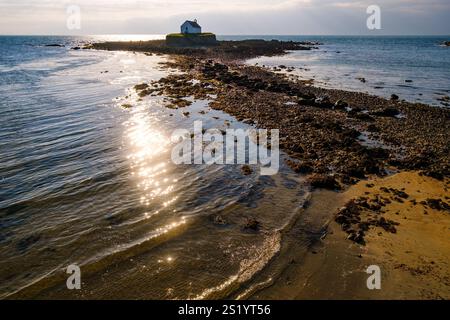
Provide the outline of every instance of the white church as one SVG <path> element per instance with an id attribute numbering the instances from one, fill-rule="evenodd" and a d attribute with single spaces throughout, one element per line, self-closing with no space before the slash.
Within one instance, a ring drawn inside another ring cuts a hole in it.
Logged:
<path id="1" fill-rule="evenodd" d="M 181 26 L 181 33 L 184 34 L 197 34 L 202 33 L 202 29 L 200 25 L 198 23 L 196 19 L 193 21 L 186 20 Z"/>

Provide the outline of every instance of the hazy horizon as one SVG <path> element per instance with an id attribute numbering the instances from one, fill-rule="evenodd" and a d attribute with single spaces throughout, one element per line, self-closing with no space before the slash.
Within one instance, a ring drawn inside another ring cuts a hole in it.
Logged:
<path id="1" fill-rule="evenodd" d="M 373 35 L 367 34 L 216 34 L 217 36 L 228 37 L 243 37 L 262 36 L 266 37 L 270 36 L 277 37 L 303 37 L 301 36 L 310 37 L 315 37 L 313 36 L 322 37 L 375 37 L 450 37 L 450 34 L 410 34 L 406 35 L 396 34 L 377 34 Z M 110 34 L 0 34 L 0 37 L 30 37 L 34 36 L 39 37 L 43 37 L 47 36 L 52 37 L 87 37 L 92 36 L 92 37 L 123 36 L 165 36 L 165 33 L 158 34 L 136 33 L 132 34 L 118 33 L 112 33 Z"/>
<path id="2" fill-rule="evenodd" d="M 117 1 L 95 0 L 62 1 L 54 0 L 0 0 L 0 8 L 3 14 L 0 23 L 0 35 L 101 35 L 124 34 L 165 34 L 178 31 L 180 23 L 188 19 L 198 19 L 204 30 L 221 35 L 380 35 L 450 35 L 450 2 L 446 0 L 381 0 L 377 1 L 369 0 L 345 1 L 321 0 L 230 0 L 223 2 L 208 0 L 194 0 L 190 1 L 178 0 L 127 0 Z M 365 24 L 369 15 L 366 11 L 367 7 L 374 4 L 381 8 L 381 30 L 369 30 Z M 73 4 L 81 9 L 81 29 L 71 30 L 67 29 L 67 8 Z"/>

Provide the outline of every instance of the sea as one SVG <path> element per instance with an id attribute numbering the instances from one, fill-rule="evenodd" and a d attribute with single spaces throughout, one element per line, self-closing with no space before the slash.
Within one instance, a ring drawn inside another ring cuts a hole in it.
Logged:
<path id="1" fill-rule="evenodd" d="M 171 133 L 180 128 L 192 130 L 194 121 L 202 121 L 204 128 L 246 129 L 251 127 L 222 112 L 208 108 L 209 100 L 193 100 L 191 106 L 179 110 L 168 109 L 165 97 L 137 97 L 133 85 L 154 80 L 179 72 L 162 66 L 168 57 L 128 52 L 110 52 L 70 49 L 95 41 L 123 41 L 161 39 L 156 35 L 124 36 L 0 36 L 0 298 L 191 299 L 244 298 L 275 281 L 289 263 L 288 250 L 305 251 L 321 234 L 322 222 L 313 218 L 303 220 L 294 238 L 286 239 L 286 233 L 302 218 L 303 208 L 310 196 L 302 178 L 292 173 L 282 161 L 288 156 L 281 154 L 279 174 L 263 177 L 255 164 L 251 175 L 243 175 L 241 165 L 175 165 L 171 159 Z M 289 52 L 286 56 L 255 58 L 246 63 L 270 66 L 285 65 L 295 67 L 295 74 L 322 87 L 361 91 L 388 97 L 394 93 L 408 101 L 446 107 L 437 99 L 450 94 L 450 49 L 440 45 L 447 37 L 242 36 L 220 36 L 219 40 L 270 39 L 321 42 L 317 50 Z M 81 269 L 82 290 L 67 290 L 67 268 L 74 265 Z M 246 229 L 245 224 L 256 219 L 261 226 L 258 232 Z"/>

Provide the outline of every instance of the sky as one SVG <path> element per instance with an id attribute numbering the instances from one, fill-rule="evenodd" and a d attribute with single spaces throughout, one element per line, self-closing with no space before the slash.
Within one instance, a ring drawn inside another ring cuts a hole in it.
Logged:
<path id="1" fill-rule="evenodd" d="M 178 31 L 180 24 L 186 20 L 198 19 L 204 30 L 223 35 L 361 35 L 450 35 L 450 0 L 346 0 L 342 1 L 330 0 L 0 0 L 0 34 L 24 35 L 41 34 L 57 35 L 118 34 L 164 34 Z M 365 11 L 369 5 L 378 5 L 381 10 L 381 30 L 371 30 L 367 28 L 366 21 L 369 16 Z M 67 28 L 67 20 L 75 18 L 66 12 L 73 4 L 80 9 L 80 29 L 71 29 Z"/>

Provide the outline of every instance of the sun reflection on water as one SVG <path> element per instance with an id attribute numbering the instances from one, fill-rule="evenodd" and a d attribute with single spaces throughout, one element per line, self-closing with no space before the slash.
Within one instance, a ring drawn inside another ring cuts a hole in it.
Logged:
<path id="1" fill-rule="evenodd" d="M 170 143 L 168 137 L 158 127 L 157 119 L 144 107 L 138 107 L 132 112 L 129 120 L 126 124 L 127 128 L 126 134 L 131 146 L 131 151 L 128 157 L 131 164 L 131 173 L 138 181 L 137 185 L 142 191 L 140 199 L 141 204 L 147 206 L 154 206 L 162 208 L 166 208 L 175 203 L 177 199 L 173 194 L 177 180 L 169 177 L 168 166 L 169 157 L 168 156 Z M 146 219 L 158 214 L 161 210 L 157 210 L 145 214 Z"/>

